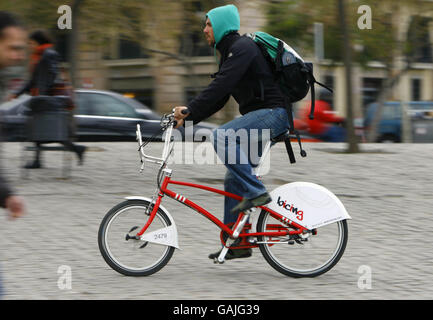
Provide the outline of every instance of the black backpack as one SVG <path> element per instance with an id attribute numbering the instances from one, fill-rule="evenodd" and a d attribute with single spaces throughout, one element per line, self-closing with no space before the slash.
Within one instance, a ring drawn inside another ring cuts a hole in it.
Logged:
<path id="1" fill-rule="evenodd" d="M 311 96 L 311 106 L 309 118 L 314 120 L 314 113 L 315 93 L 314 84 L 316 83 L 321 86 L 332 92 L 332 89 L 319 82 L 314 78 L 313 71 L 313 64 L 304 61 L 295 50 L 283 41 L 264 32 L 257 32 L 246 35 L 258 45 L 269 64 L 274 74 L 275 79 L 279 85 L 281 90 L 284 95 L 286 107 L 288 113 L 290 128 L 290 133 L 295 134 L 301 149 L 301 156 L 305 157 L 306 153 L 302 148 L 299 132 L 294 127 L 292 103 L 302 100 L 310 90 Z M 290 137 L 286 136 L 284 139 L 291 163 L 296 162 L 290 142 Z"/>

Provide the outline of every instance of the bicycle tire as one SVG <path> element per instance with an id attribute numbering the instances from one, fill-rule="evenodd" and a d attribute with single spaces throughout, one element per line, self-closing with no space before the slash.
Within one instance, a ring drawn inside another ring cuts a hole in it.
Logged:
<path id="1" fill-rule="evenodd" d="M 107 230 L 109 230 L 114 219 L 124 213 L 129 209 L 133 208 L 137 208 L 143 212 L 146 210 L 150 203 L 148 200 L 127 200 L 121 203 L 120 203 L 108 211 L 101 222 L 98 234 L 98 244 L 100 252 L 106 263 L 114 270 L 126 276 L 148 276 L 155 273 L 163 268 L 170 260 L 174 252 L 175 248 L 171 246 L 162 246 L 166 247 L 163 252 L 157 260 L 149 266 L 142 268 L 133 268 L 120 261 L 119 258 L 114 256 L 110 247 L 107 242 L 108 236 Z M 151 225 L 156 221 L 160 221 L 166 227 L 172 224 L 167 215 L 159 208 Z M 144 225 L 144 219 L 140 222 Z M 143 251 L 143 258 L 146 253 Z"/>
<path id="2" fill-rule="evenodd" d="M 264 243 L 259 243 L 259 248 L 264 258 L 274 269 L 283 274 L 294 278 L 309 277 L 316 277 L 325 273 L 332 269 L 338 262 L 341 258 L 345 250 L 348 239 L 348 229 L 346 220 L 342 220 L 331 224 L 337 227 L 339 234 L 335 249 L 330 257 L 321 265 L 308 269 L 298 269 L 291 267 L 280 261 L 273 252 L 278 247 L 272 248 L 272 243 L 271 245 Z M 269 212 L 262 210 L 257 222 L 257 232 L 266 232 L 265 224 L 270 216 L 271 216 Z M 276 246 L 287 246 L 287 256 L 290 256 L 290 250 L 292 247 L 288 244 L 281 243 Z M 264 236 L 258 236 L 258 242 L 262 242 L 266 241 Z M 279 250 L 284 251 L 284 248 L 279 247 Z M 296 246 L 302 246 L 299 244 L 293 244 Z M 318 228 L 318 232 L 320 233 L 321 228 Z"/>

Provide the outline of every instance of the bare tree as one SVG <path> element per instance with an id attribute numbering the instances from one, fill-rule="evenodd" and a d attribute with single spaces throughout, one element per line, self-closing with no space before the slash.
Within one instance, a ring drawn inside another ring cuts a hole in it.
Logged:
<path id="1" fill-rule="evenodd" d="M 342 31 L 342 37 L 341 39 L 343 42 L 342 48 L 343 52 L 343 59 L 345 67 L 346 99 L 346 104 L 347 118 L 346 122 L 348 147 L 347 152 L 352 153 L 359 152 L 358 142 L 354 130 L 353 104 L 352 97 L 352 50 L 351 41 L 349 33 L 347 29 L 346 18 L 346 11 L 345 0 L 337 0 L 338 16 L 339 24 Z"/>

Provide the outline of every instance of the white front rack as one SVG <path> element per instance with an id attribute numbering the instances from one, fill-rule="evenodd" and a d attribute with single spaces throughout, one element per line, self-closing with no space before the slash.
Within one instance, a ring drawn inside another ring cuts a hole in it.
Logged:
<path id="1" fill-rule="evenodd" d="M 140 172 L 144 171 L 145 163 L 148 162 L 158 164 L 161 166 L 165 165 L 167 160 L 170 155 L 173 148 L 172 142 L 173 142 L 172 134 L 173 126 L 172 122 L 164 133 L 165 136 L 164 141 L 164 147 L 163 152 L 161 158 L 155 157 L 148 155 L 144 152 L 142 137 L 140 124 L 137 124 L 136 134 L 139 147 L 139 153 L 142 165 L 141 164 Z"/>

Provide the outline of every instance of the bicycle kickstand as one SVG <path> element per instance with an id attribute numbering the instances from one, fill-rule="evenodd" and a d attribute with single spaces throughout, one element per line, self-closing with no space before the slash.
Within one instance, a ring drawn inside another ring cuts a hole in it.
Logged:
<path id="1" fill-rule="evenodd" d="M 255 211 L 255 207 L 244 212 L 244 215 L 236 226 L 234 226 L 233 233 L 232 237 L 228 238 L 225 245 L 221 251 L 218 257 L 214 259 L 214 263 L 216 263 L 223 264 L 225 260 L 225 257 L 230 247 L 236 240 L 241 232 L 251 213 Z"/>

